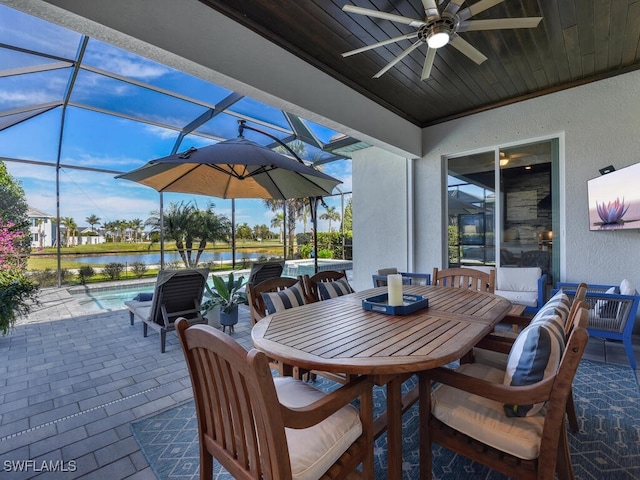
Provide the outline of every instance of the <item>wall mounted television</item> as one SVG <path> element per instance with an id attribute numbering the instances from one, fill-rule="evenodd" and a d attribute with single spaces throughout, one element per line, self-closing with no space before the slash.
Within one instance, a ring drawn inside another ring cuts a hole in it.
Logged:
<path id="1" fill-rule="evenodd" d="M 640 229 L 640 163 L 588 180 L 587 185 L 589 209 L 589 220 L 590 230 L 597 231 L 632 229 Z"/>

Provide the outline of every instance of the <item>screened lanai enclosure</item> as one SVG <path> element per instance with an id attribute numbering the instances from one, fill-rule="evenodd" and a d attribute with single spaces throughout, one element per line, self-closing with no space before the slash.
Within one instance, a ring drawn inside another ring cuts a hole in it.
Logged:
<path id="1" fill-rule="evenodd" d="M 155 212 L 188 202 L 203 209 L 213 202 L 215 212 L 230 219 L 234 227 L 250 227 L 253 240 L 271 236 L 283 238 L 281 212 L 268 208 L 262 200 L 232 200 L 172 193 L 161 194 L 152 189 L 114 177 L 142 166 L 150 160 L 238 137 L 239 120 L 265 134 L 248 129 L 243 132 L 246 139 L 271 148 L 280 148 L 279 142 L 287 144 L 306 162 L 343 182 L 333 195 L 324 198 L 326 214 L 319 210 L 319 231 L 338 231 L 351 194 L 351 171 L 350 152 L 367 146 L 361 142 L 314 122 L 276 108 L 208 81 L 206 72 L 196 76 L 0 4 L 0 158 L 11 175 L 20 182 L 28 202 L 32 241 L 31 258 L 53 253 L 60 259 L 73 258 L 76 268 L 84 262 L 97 263 L 94 257 L 76 254 L 78 245 L 105 244 L 102 255 L 110 254 L 108 244 L 120 240 L 134 243 L 149 239 L 147 221 Z M 260 254 L 243 250 L 242 242 L 235 242 L 231 260 Z M 310 226 L 303 214 L 298 220 L 297 232 L 309 232 Z M 218 260 L 226 258 L 221 252 L 211 251 L 211 258 Z M 58 259 L 58 269 L 65 263 Z M 277 255 L 287 256 L 282 249 Z"/>

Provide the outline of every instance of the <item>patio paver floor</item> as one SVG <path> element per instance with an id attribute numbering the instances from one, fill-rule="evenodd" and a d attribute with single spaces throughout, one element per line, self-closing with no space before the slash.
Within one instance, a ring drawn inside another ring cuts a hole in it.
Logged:
<path id="1" fill-rule="evenodd" d="M 131 433 L 130 422 L 178 404 L 192 396 L 188 373 L 177 338 L 173 332 L 167 335 L 167 351 L 161 355 L 158 334 L 150 330 L 148 337 L 143 337 L 142 324 L 138 319 L 130 326 L 128 311 L 123 309 L 88 315 L 66 289 L 42 289 L 41 304 L 6 337 L 0 337 L 0 451 L 2 479 L 17 480 L 32 478 L 74 479 L 156 479 Z M 585 358 L 628 364 L 622 344 L 591 338 Z M 232 336 L 246 348 L 251 347 L 249 311 L 241 306 L 240 319 Z M 59 462 L 62 468 L 76 471 L 58 472 L 35 471 L 43 462 Z M 13 462 L 35 461 L 31 464 L 22 463 L 23 471 L 6 471 L 6 461 Z M 640 346 L 636 346 L 636 355 L 640 359 Z"/>

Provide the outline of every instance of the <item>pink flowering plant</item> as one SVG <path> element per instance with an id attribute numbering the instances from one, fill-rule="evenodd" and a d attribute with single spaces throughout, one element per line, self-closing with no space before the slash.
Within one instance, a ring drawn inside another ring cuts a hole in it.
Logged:
<path id="1" fill-rule="evenodd" d="M 32 306 L 37 302 L 36 298 L 38 287 L 26 276 L 24 266 L 20 260 L 20 243 L 25 233 L 16 229 L 14 224 L 10 222 L 4 223 L 0 218 L 0 329 L 5 336 L 19 316 L 28 314 Z"/>

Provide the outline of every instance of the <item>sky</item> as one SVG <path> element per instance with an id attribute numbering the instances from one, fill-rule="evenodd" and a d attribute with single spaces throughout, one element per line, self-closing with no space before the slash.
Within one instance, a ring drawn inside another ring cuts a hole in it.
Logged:
<path id="1" fill-rule="evenodd" d="M 87 43 L 82 63 L 90 68 L 79 71 L 63 121 L 61 106 L 18 123 L 13 121 L 26 110 L 62 99 L 69 81 L 71 68 L 49 68 L 61 59 L 74 59 L 81 45 L 82 35 L 0 5 L 0 42 L 53 56 L 46 58 L 0 47 L 0 158 L 31 160 L 55 164 L 59 154 L 62 165 L 126 172 L 142 166 L 150 160 L 169 155 L 176 146 L 179 130 L 233 92 L 93 39 Z M 80 227 L 87 225 L 86 218 L 94 214 L 104 222 L 116 220 L 147 219 L 160 206 L 160 195 L 154 190 L 127 180 L 115 179 L 115 173 L 99 173 L 71 168 L 60 168 L 60 217 L 72 217 Z M 236 138 L 238 118 L 249 116 L 259 120 L 260 124 L 249 124 L 282 138 L 290 128 L 281 111 L 246 97 L 231 107 L 232 114 L 223 113 L 201 126 L 198 131 L 219 138 Z M 6 161 L 8 172 L 22 184 L 29 206 L 56 216 L 56 169 L 48 166 Z M 262 201 L 237 199 L 236 204 L 236 224 L 269 225 L 275 214 L 265 208 Z M 213 201 L 216 213 L 231 217 L 231 200 L 194 195 L 164 194 L 165 209 L 172 202 L 191 201 L 203 208 Z M 351 161 L 347 159 L 323 164 L 322 171 L 344 182 L 338 188 L 343 192 L 351 193 Z M 213 139 L 188 134 L 177 147 L 178 152 L 215 143 Z M 304 122 L 323 144 L 338 133 L 315 123 Z M 340 212 L 343 198 L 336 192 L 337 196 L 325 198 L 325 202 Z M 262 144 L 272 142 L 268 137 L 247 131 L 246 138 Z M 140 86 L 136 82 L 153 86 L 176 94 L 169 96 Z M 43 67 L 39 73 L 19 74 L 31 66 Z M 306 160 L 322 154 L 309 145 Z M 319 221 L 319 231 L 328 231 L 328 221 Z M 90 69 L 98 69 L 113 73 L 111 78 Z M 89 105 L 99 111 L 86 110 L 77 105 Z M 137 122 L 131 118 L 143 118 L 150 123 Z M 116 110 L 120 117 L 103 113 Z M 58 151 L 59 137 L 63 148 Z M 5 121 L 12 126 L 3 129 Z M 344 195 L 345 206 L 350 195 Z M 121 80 L 132 79 L 133 84 Z"/>

